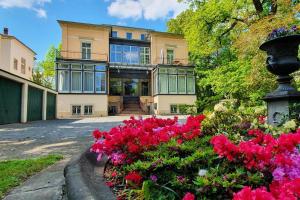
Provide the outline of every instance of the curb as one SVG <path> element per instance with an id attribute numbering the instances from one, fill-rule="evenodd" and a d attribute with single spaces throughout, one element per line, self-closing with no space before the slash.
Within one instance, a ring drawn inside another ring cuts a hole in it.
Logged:
<path id="1" fill-rule="evenodd" d="M 106 160 L 102 160 L 99 162 L 96 161 L 97 155 L 87 150 L 86 152 L 79 156 L 71 160 L 64 169 L 64 173 L 66 185 L 66 195 L 69 200 L 114 200 L 116 199 L 115 195 L 111 192 L 110 188 L 106 185 L 103 176 L 103 172 Z"/>

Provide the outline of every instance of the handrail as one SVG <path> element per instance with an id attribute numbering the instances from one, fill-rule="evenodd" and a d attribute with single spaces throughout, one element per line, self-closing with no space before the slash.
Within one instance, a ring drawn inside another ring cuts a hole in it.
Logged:
<path id="1" fill-rule="evenodd" d="M 78 51 L 57 51 L 56 54 L 56 59 L 72 59 L 89 60 L 106 61 L 108 61 L 108 54 L 96 53 L 92 53 L 94 52 L 85 55 L 88 56 L 85 58 L 83 54 L 83 52 Z"/>

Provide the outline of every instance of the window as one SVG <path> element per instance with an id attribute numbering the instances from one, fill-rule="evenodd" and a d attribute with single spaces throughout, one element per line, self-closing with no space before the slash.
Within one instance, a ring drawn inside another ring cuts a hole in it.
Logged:
<path id="1" fill-rule="evenodd" d="M 127 32 L 126 35 L 126 39 L 127 39 L 131 40 L 132 38 L 132 33 Z"/>
<path id="2" fill-rule="evenodd" d="M 92 115 L 93 113 L 93 106 L 89 105 L 85 105 L 84 108 L 84 115 Z"/>
<path id="3" fill-rule="evenodd" d="M 187 93 L 190 94 L 194 94 L 195 92 L 195 77 L 193 76 L 188 76 L 187 79 Z"/>
<path id="4" fill-rule="evenodd" d="M 145 34 L 141 34 L 140 40 L 141 39 L 142 40 L 146 40 Z"/>
<path id="5" fill-rule="evenodd" d="M 174 50 L 168 49 L 167 52 L 167 64 L 173 64 L 174 56 Z"/>
<path id="6" fill-rule="evenodd" d="M 112 37 L 117 38 L 118 36 L 118 32 L 116 31 L 112 31 Z"/>
<path id="7" fill-rule="evenodd" d="M 183 69 L 180 67 L 172 67 L 167 68 L 166 66 L 162 66 L 155 70 L 153 74 L 153 90 L 154 94 L 195 94 L 195 77 L 191 68 Z"/>
<path id="8" fill-rule="evenodd" d="M 69 92 L 69 71 L 61 70 L 59 70 L 58 73 L 58 91 L 61 92 Z"/>
<path id="9" fill-rule="evenodd" d="M 57 68 L 58 66 L 58 69 L 68 69 L 69 68 L 69 64 L 58 64 Z"/>
<path id="10" fill-rule="evenodd" d="M 26 73 L 25 69 L 26 71 L 26 60 L 23 58 L 21 58 L 21 73 L 25 74 Z"/>
<path id="11" fill-rule="evenodd" d="M 186 92 L 186 76 L 184 75 L 178 75 L 178 93 L 181 94 L 185 94 Z"/>
<path id="12" fill-rule="evenodd" d="M 18 60 L 16 59 L 14 59 L 14 69 L 17 70 L 18 70 Z"/>
<path id="13" fill-rule="evenodd" d="M 75 70 L 81 70 L 81 65 L 79 64 L 72 64 L 71 68 Z"/>
<path id="14" fill-rule="evenodd" d="M 110 90 L 109 90 L 111 95 L 123 95 L 121 94 L 122 92 L 122 80 L 115 78 L 111 78 L 110 81 L 110 85 L 109 83 Z"/>
<path id="15" fill-rule="evenodd" d="M 81 86 L 82 81 L 81 76 L 81 71 L 72 71 L 71 74 L 72 74 L 71 79 L 71 88 L 72 92 L 81 92 L 82 89 Z"/>
<path id="16" fill-rule="evenodd" d="M 91 58 L 91 43 L 86 42 L 82 42 L 82 59 L 86 60 L 90 60 Z"/>
<path id="17" fill-rule="evenodd" d="M 81 106 L 79 105 L 75 105 L 77 106 L 72 106 L 72 115 L 80 115 L 81 113 Z"/>
<path id="18" fill-rule="evenodd" d="M 94 90 L 94 72 L 88 71 L 84 71 L 83 74 L 83 88 L 84 92 L 93 92 Z"/>
<path id="19" fill-rule="evenodd" d="M 175 105 L 170 105 L 170 112 L 173 113 L 179 113 L 177 111 L 177 107 L 179 106 Z"/>
<path id="20" fill-rule="evenodd" d="M 140 47 L 140 63 L 143 64 L 150 64 L 150 48 L 148 47 Z"/>
<path id="21" fill-rule="evenodd" d="M 168 75 L 166 74 L 160 74 L 159 77 L 159 92 L 162 94 L 167 94 L 168 92 Z"/>
<path id="22" fill-rule="evenodd" d="M 177 75 L 169 75 L 169 93 L 172 94 L 176 94 L 177 92 Z"/>
<path id="23" fill-rule="evenodd" d="M 106 73 L 104 72 L 96 72 L 95 75 L 95 88 L 97 93 L 105 93 L 106 91 Z"/>

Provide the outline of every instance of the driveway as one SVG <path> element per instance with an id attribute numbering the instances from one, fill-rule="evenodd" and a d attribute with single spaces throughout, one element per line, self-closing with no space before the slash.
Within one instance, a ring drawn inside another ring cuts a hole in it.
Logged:
<path id="1" fill-rule="evenodd" d="M 0 125 L 0 160 L 34 157 L 55 153 L 63 155 L 65 159 L 54 165 L 44 170 L 40 173 L 32 177 L 20 186 L 11 191 L 3 200 L 13 200 L 17 199 L 24 200 L 51 200 L 60 200 L 65 199 L 63 190 L 65 182 L 64 183 L 63 169 L 72 156 L 80 155 L 83 152 L 92 144 L 93 138 L 91 134 L 94 129 L 107 130 L 122 123 L 122 121 L 129 118 L 129 116 L 112 116 L 114 117 L 91 118 L 68 120 L 39 121 L 23 124 Z M 187 116 L 179 116 L 180 121 L 184 120 Z M 173 116 L 165 116 L 161 118 L 167 118 Z"/>

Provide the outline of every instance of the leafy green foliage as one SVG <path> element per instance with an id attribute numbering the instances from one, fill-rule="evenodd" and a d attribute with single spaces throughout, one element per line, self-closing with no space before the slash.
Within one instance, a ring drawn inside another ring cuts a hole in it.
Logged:
<path id="1" fill-rule="evenodd" d="M 205 110 L 211 110 L 213 105 L 222 99 L 238 98 L 244 104 L 250 106 L 263 105 L 262 97 L 267 93 L 275 89 L 275 77 L 266 70 L 265 63 L 266 57 L 265 53 L 259 50 L 260 45 L 271 31 L 276 28 L 293 24 L 299 24 L 299 18 L 295 17 L 300 10 L 299 1 L 283 0 L 267 1 L 251 0 L 239 0 L 235 1 L 227 0 L 211 0 L 205 1 L 189 0 L 190 8 L 175 18 L 168 21 L 168 28 L 170 32 L 179 33 L 184 34 L 189 46 L 190 56 L 190 60 L 195 63 L 198 80 L 197 87 L 198 100 L 197 105 L 200 111 Z"/>

